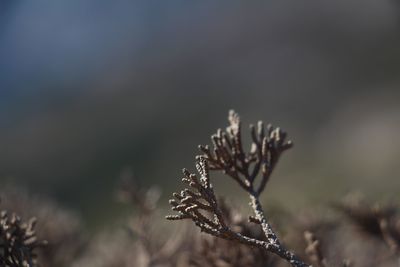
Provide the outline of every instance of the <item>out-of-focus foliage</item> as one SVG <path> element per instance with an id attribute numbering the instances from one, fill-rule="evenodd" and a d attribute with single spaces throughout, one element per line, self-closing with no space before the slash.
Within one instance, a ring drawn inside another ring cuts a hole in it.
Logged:
<path id="1" fill-rule="evenodd" d="M 87 243 L 82 243 L 83 228 L 77 227 L 70 213 L 63 210 L 47 200 L 37 200 L 19 190 L 19 197 L 36 201 L 23 203 L 25 214 L 38 211 L 37 228 L 41 232 L 40 237 L 47 235 L 48 245 L 36 249 L 38 266 L 111 267 L 153 267 L 157 266 L 170 267 L 251 267 L 258 266 L 283 267 L 288 265 L 271 254 L 266 254 L 258 249 L 205 235 L 187 225 L 172 229 L 165 225 L 162 211 L 156 206 L 150 210 L 141 210 L 141 202 L 129 202 L 139 209 L 134 216 L 121 225 L 99 232 L 90 238 Z M 398 266 L 399 255 L 400 209 L 392 205 L 372 205 L 358 197 L 352 196 L 335 205 L 334 209 L 328 207 L 318 210 L 305 210 L 297 214 L 275 219 L 279 214 L 270 213 L 270 219 L 282 238 L 285 244 L 293 248 L 300 257 L 316 266 L 393 267 Z M 228 208 L 221 199 L 226 218 L 233 229 L 247 235 L 263 238 L 259 227 L 250 223 L 240 215 L 244 212 Z M 316 241 L 325 266 L 313 261 L 310 244 L 304 237 L 304 232 L 312 233 L 312 240 Z M 140 189 L 144 194 L 142 200 L 151 199 L 155 194 L 146 194 L 147 190 Z M 45 210 L 51 211 L 54 222 L 47 216 Z M 15 210 L 21 210 L 20 202 L 16 201 Z M 66 218 L 66 223 L 58 219 L 62 217 Z M 12 209 L 12 204 L 7 204 L 8 208 Z M 6 197 L 13 194 L 1 194 Z M 279 224 L 273 222 L 279 220 Z"/>
<path id="2" fill-rule="evenodd" d="M 2 208 L 15 213 L 25 220 L 34 216 L 36 222 L 35 233 L 37 240 L 46 240 L 46 245 L 34 251 L 37 256 L 37 260 L 42 267 L 51 267 L 55 266 L 66 267 L 70 265 L 79 256 L 86 245 L 88 235 L 83 228 L 80 219 L 72 213 L 61 208 L 52 201 L 48 199 L 31 195 L 22 189 L 14 187 L 3 188 L 0 194 L 2 200 L 1 204 Z"/>
<path id="3" fill-rule="evenodd" d="M 241 3 L 204 1 L 196 3 L 125 1 L 117 3 L 101 0 L 53 2 L 55 1 L 1 1 L 0 6 L 0 146 L 0 179 L 17 180 L 34 190 L 46 194 L 80 210 L 91 223 L 103 223 L 110 217 L 102 212 L 105 206 L 110 212 L 115 210 L 110 197 L 116 173 L 130 165 L 138 177 L 146 177 L 144 183 L 155 183 L 170 189 L 176 186 L 171 182 L 177 174 L 176 167 L 190 165 L 193 146 L 206 141 L 205 137 L 223 121 L 217 116 L 233 106 L 246 118 L 252 117 L 277 123 L 293 134 L 298 147 L 281 166 L 280 178 L 275 183 L 276 192 L 269 192 L 272 199 L 283 191 L 295 198 L 286 204 L 302 207 L 321 199 L 335 199 L 353 186 L 377 196 L 387 192 L 399 195 L 393 188 L 399 188 L 397 161 L 400 149 L 397 140 L 399 130 L 399 69 L 400 63 L 399 6 L 396 0 L 343 0 L 330 2 L 282 0 L 254 3 Z M 294 177 L 304 181 L 304 186 L 287 182 Z M 309 200 L 299 193 L 308 191 Z M 95 182 L 97 191 L 91 190 Z"/>
<path id="4" fill-rule="evenodd" d="M 280 266 L 280 261 L 252 249 L 203 236 L 190 228 L 174 231 L 159 223 L 164 209 L 151 203 L 140 203 L 134 198 L 137 213 L 127 227 L 115 227 L 127 211 L 112 199 L 116 173 L 130 167 L 143 185 L 155 184 L 168 193 L 176 187 L 177 167 L 190 166 L 194 153 L 191 148 L 206 141 L 206 137 L 224 121 L 219 115 L 234 106 L 243 116 L 246 124 L 249 117 L 277 123 L 293 135 L 297 147 L 278 168 L 279 179 L 271 180 L 274 190 L 267 189 L 267 196 L 261 200 L 269 211 L 280 198 L 279 216 L 272 216 L 280 237 L 304 259 L 312 258 L 313 265 L 341 266 L 347 258 L 355 266 L 393 266 L 398 259 L 399 225 L 397 208 L 355 202 L 316 212 L 316 208 L 336 200 L 349 191 L 360 190 L 373 199 L 400 201 L 399 158 L 400 100 L 400 6 L 398 0 L 371 0 L 307 1 L 279 0 L 251 3 L 203 1 L 199 2 L 159 1 L 111 1 L 105 0 L 70 1 L 0 1 L 0 160 L 1 208 L 10 211 L 4 218 L 4 226 L 11 222 L 30 232 L 29 219 L 37 216 L 38 223 L 34 230 L 38 240 L 47 240 L 49 245 L 34 251 L 41 266 L 135 266 L 142 267 L 179 266 L 199 266 L 199 258 L 211 267 L 248 266 Z M 214 186 L 224 193 L 235 192 L 235 200 L 242 204 L 242 196 L 234 191 L 232 185 L 217 179 Z M 37 198 L 18 189 L 4 188 L 9 184 L 20 184 L 44 197 Z M 232 225 L 240 231 L 249 231 L 237 217 L 238 211 L 232 211 Z M 304 214 L 291 217 L 292 211 L 304 210 Z M 158 190 L 144 191 L 155 197 Z M 19 225 L 12 212 L 22 217 Z"/>

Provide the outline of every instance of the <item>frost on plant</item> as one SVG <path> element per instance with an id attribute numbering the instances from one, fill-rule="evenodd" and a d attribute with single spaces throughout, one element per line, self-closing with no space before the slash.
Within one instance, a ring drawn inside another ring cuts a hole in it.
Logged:
<path id="1" fill-rule="evenodd" d="M 177 220 L 190 219 L 204 232 L 217 237 L 238 242 L 270 252 L 289 262 L 293 266 L 309 266 L 283 246 L 268 221 L 259 199 L 282 153 L 292 147 L 292 142 L 286 140 L 286 133 L 279 128 L 275 128 L 271 125 L 264 126 L 263 122 L 258 122 L 257 127 L 250 125 L 250 129 L 252 140 L 252 147 L 248 153 L 243 148 L 240 116 L 231 110 L 228 119 L 230 124 L 225 131 L 218 129 L 217 133 L 211 136 L 213 146 L 212 150 L 209 146 L 198 146 L 202 154 L 196 157 L 196 166 L 199 176 L 183 169 L 184 178 L 181 180 L 189 186 L 179 193 L 173 193 L 174 199 L 170 199 L 171 208 L 179 214 L 167 216 L 168 220 Z M 214 170 L 219 170 L 238 183 L 241 188 L 249 195 L 254 215 L 249 217 L 250 222 L 260 225 L 265 236 L 265 240 L 256 239 L 234 231 L 225 221 L 210 179 L 210 172 Z"/>

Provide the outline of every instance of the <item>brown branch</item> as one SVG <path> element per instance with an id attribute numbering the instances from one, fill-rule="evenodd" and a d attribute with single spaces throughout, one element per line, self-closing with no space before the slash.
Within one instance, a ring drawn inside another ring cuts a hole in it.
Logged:
<path id="1" fill-rule="evenodd" d="M 241 133 L 241 124 L 239 115 L 230 110 L 228 118 L 230 124 L 224 133 L 220 128 L 211 138 L 213 149 L 206 146 L 198 146 L 203 155 L 196 157 L 196 165 L 200 178 L 184 169 L 184 177 L 182 181 L 188 184 L 190 188 L 174 194 L 175 199 L 169 200 L 173 210 L 179 214 L 167 216 L 169 220 L 191 219 L 202 231 L 214 236 L 260 248 L 265 251 L 272 252 L 296 267 L 304 267 L 311 266 L 303 262 L 283 246 L 268 222 L 259 199 L 259 196 L 263 191 L 276 165 L 281 154 L 292 146 L 291 141 L 286 141 L 286 133 L 279 128 L 274 128 L 269 124 L 265 130 L 263 123 L 259 122 L 256 129 L 250 125 L 250 129 L 253 143 L 251 151 L 247 153 L 244 151 Z M 251 222 L 259 224 L 267 240 L 258 240 L 233 231 L 225 221 L 210 180 L 210 170 L 220 170 L 239 184 L 241 188 L 247 192 L 251 200 L 251 206 L 255 215 L 249 218 Z M 259 176 L 261 180 L 257 187 L 255 182 Z"/>

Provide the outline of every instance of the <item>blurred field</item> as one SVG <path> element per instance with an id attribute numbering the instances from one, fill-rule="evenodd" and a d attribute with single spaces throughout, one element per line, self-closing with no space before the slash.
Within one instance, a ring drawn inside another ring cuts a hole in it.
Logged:
<path id="1" fill-rule="evenodd" d="M 3 184 L 16 184 L 32 192 L 50 197 L 81 214 L 90 226 L 104 226 L 125 209 L 114 202 L 114 193 L 120 173 L 129 167 L 140 182 L 146 186 L 157 184 L 166 196 L 176 187 L 182 166 L 194 170 L 193 160 L 197 145 L 208 143 L 208 137 L 216 128 L 225 126 L 227 110 L 234 107 L 241 114 L 246 125 L 261 119 L 279 126 L 287 131 L 296 145 L 282 160 L 265 194 L 265 201 L 292 210 L 330 202 L 352 191 L 362 191 L 371 199 L 398 199 L 400 182 L 397 164 L 400 153 L 398 134 L 400 130 L 400 74 L 400 10 L 398 1 L 311 1 L 299 2 L 287 0 L 261 3 L 203 2 L 194 3 L 176 1 L 165 3 L 126 1 L 117 3 L 106 1 L 34 1 L 1 1 L 0 7 L 0 177 Z M 224 191 L 236 190 L 235 186 L 228 185 Z"/>

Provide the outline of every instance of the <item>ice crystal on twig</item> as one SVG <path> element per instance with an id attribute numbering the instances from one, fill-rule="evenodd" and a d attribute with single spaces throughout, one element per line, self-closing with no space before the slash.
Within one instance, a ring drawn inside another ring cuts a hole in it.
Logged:
<path id="1" fill-rule="evenodd" d="M 239 115 L 231 110 L 228 119 L 230 124 L 225 131 L 218 129 L 217 133 L 211 136 L 213 146 L 212 150 L 209 146 L 199 146 L 202 155 L 196 157 L 196 167 L 200 177 L 184 169 L 182 181 L 189 186 L 179 193 L 174 193 L 170 202 L 172 209 L 179 214 L 167 216 L 168 220 L 177 220 L 190 219 L 204 232 L 214 236 L 256 247 L 275 254 L 289 262 L 292 266 L 301 267 L 309 266 L 284 247 L 279 240 L 266 217 L 259 199 L 282 153 L 292 147 L 292 142 L 286 140 L 287 134 L 279 128 L 275 128 L 271 125 L 266 126 L 260 121 L 256 127 L 251 124 L 250 129 L 252 140 L 252 149 L 246 153 L 243 147 L 241 131 L 241 123 Z M 210 170 L 220 170 L 239 184 L 242 189 L 249 194 L 254 215 L 248 219 L 252 222 L 260 225 L 266 238 L 265 240 L 253 238 L 234 231 L 225 221 L 220 208 L 210 180 Z"/>

